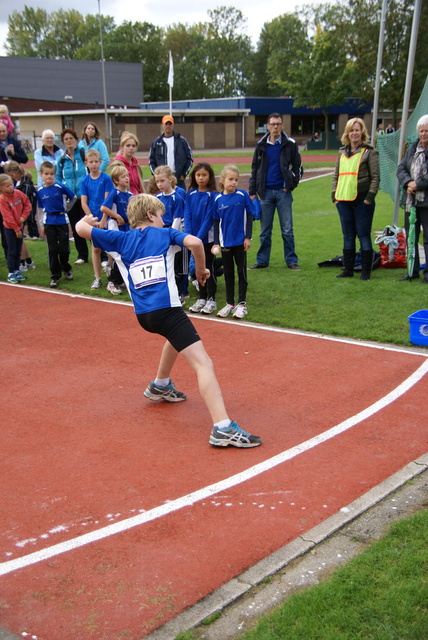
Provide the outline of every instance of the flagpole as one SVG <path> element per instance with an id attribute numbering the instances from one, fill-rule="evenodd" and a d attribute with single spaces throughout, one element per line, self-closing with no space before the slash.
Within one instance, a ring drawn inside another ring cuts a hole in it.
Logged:
<path id="1" fill-rule="evenodd" d="M 168 79 L 167 81 L 169 85 L 169 115 L 173 116 L 172 115 L 172 88 L 174 84 L 174 76 L 173 61 L 171 51 L 169 51 L 169 66 Z"/>

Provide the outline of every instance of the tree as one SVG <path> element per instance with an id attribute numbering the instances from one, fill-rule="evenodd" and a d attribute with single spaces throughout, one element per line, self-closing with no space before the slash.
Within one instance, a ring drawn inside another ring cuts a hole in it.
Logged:
<path id="1" fill-rule="evenodd" d="M 325 122 L 325 148 L 328 149 L 328 120 L 329 108 L 334 105 L 343 103 L 352 90 L 352 78 L 354 71 L 354 63 L 350 61 L 344 56 L 337 55 L 339 43 L 333 31 L 326 31 L 318 24 L 309 58 L 298 66 L 294 67 L 292 71 L 290 88 L 296 105 L 303 105 L 312 108 L 319 108 L 323 111 Z"/>
<path id="2" fill-rule="evenodd" d="M 210 89 L 212 97 L 222 97 L 235 96 L 244 94 L 248 83 L 248 76 L 252 55 L 251 39 L 245 34 L 246 28 L 246 20 L 241 11 L 233 7 L 222 6 L 208 11 L 209 19 L 206 44 L 207 66 L 206 72 L 207 78 L 207 85 Z"/>
<path id="3" fill-rule="evenodd" d="M 9 15 L 8 22 L 8 34 L 6 38 L 5 50 L 8 56 L 34 57 L 39 57 L 39 49 L 49 31 L 49 26 L 48 15 L 46 11 L 40 8 L 34 9 L 25 5 L 23 11 L 19 12 L 15 10 Z"/>

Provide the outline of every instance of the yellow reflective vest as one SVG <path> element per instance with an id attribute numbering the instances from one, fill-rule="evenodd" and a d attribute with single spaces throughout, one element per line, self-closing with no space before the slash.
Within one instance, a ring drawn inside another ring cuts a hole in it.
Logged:
<path id="1" fill-rule="evenodd" d="M 356 199 L 358 191 L 358 177 L 359 169 L 363 154 L 366 149 L 361 149 L 357 152 L 348 158 L 345 154 L 341 154 L 339 165 L 338 180 L 335 195 L 335 199 L 339 201 L 352 201 Z"/>

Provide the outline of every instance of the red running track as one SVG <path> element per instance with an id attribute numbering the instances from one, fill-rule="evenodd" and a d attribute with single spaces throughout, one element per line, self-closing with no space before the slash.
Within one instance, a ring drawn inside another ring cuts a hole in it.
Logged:
<path id="1" fill-rule="evenodd" d="M 275 330 L 236 322 L 194 318 L 216 368 L 232 417 L 265 440 L 262 447 L 246 450 L 212 448 L 208 444 L 210 421 L 198 393 L 194 374 L 179 360 L 173 380 L 189 395 L 186 403 L 155 405 L 143 397 L 143 390 L 154 374 L 163 339 L 142 332 L 129 305 L 3 284 L 0 288 L 3 330 L 1 334 L 2 458 L 0 477 L 2 508 L 0 582 L 0 626 L 18 635 L 27 633 L 41 640 L 138 640 L 257 562 L 321 522 L 427 451 L 425 396 L 428 392 L 426 357 L 410 349 L 402 351 Z M 344 422 L 389 395 L 390 403 L 352 423 Z M 321 436 L 339 424 L 335 437 Z M 399 395 L 400 385 L 410 377 L 407 390 Z"/>

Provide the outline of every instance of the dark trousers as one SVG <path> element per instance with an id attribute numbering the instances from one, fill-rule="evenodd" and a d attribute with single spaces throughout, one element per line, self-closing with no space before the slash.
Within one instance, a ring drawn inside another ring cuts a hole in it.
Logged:
<path id="1" fill-rule="evenodd" d="M 51 272 L 51 279 L 60 280 L 62 271 L 67 272 L 71 271 L 71 267 L 69 260 L 70 248 L 68 226 L 67 224 L 57 225 L 51 225 L 47 224 L 44 226 L 48 248 L 49 265 Z"/>
<path id="2" fill-rule="evenodd" d="M 362 250 L 372 250 L 371 230 L 375 207 L 375 203 L 367 204 L 362 200 L 348 202 L 338 201 L 336 205 L 340 218 L 343 236 L 343 249 L 356 250 L 356 237 L 358 236 Z"/>
<path id="3" fill-rule="evenodd" d="M 73 234 L 75 247 L 78 255 L 78 258 L 82 259 L 87 263 L 89 254 L 88 249 L 88 245 L 86 239 L 79 236 L 76 232 L 75 228 L 77 223 L 84 215 L 83 210 L 81 206 L 81 201 L 79 197 L 75 202 L 73 206 L 68 213 L 70 224 Z"/>
<path id="4" fill-rule="evenodd" d="M 15 230 L 4 227 L 4 236 L 6 241 L 7 249 L 7 264 L 9 273 L 14 273 L 15 271 L 19 271 L 21 250 L 22 250 L 23 238 L 17 238 Z"/>
<path id="5" fill-rule="evenodd" d="M 36 212 L 33 207 L 32 213 L 31 212 L 26 221 L 29 236 L 32 238 L 39 238 L 40 236 L 38 227 L 36 219 Z"/>
<path id="6" fill-rule="evenodd" d="M 238 299 L 236 303 L 245 302 L 248 284 L 247 277 L 247 257 L 243 245 L 222 248 L 222 253 L 224 273 L 226 292 L 226 302 L 229 304 L 235 304 L 235 270 L 234 265 L 236 264 L 238 279 Z"/>
<path id="7" fill-rule="evenodd" d="M 428 273 L 428 207 L 416 207 L 415 237 L 415 259 L 413 273 L 419 272 L 420 268 L 420 263 L 418 245 L 421 228 L 423 232 L 423 242 L 425 257 L 425 269 L 424 273 Z M 408 237 L 409 231 L 409 213 L 405 212 L 405 225 L 406 237 Z"/>

